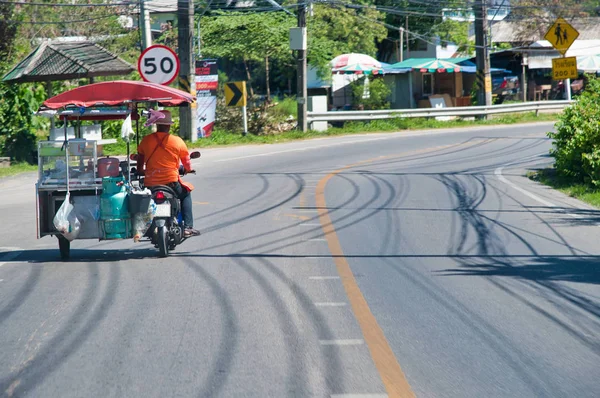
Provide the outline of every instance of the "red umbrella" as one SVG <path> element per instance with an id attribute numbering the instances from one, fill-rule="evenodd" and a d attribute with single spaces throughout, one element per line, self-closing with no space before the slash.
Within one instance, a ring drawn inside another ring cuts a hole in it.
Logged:
<path id="1" fill-rule="evenodd" d="M 382 67 L 381 63 L 374 58 L 365 54 L 351 53 L 343 54 L 334 58 L 330 63 L 331 67 L 334 69 L 342 68 L 351 65 L 361 65 L 365 67 L 371 67 L 380 68 Z"/>
<path id="2" fill-rule="evenodd" d="M 191 103 L 195 100 L 192 95 L 184 91 L 158 84 L 140 81 L 108 81 L 82 86 L 62 93 L 47 100 L 43 103 L 43 107 L 50 109 L 57 109 L 68 106 L 88 107 L 97 106 L 111 106 L 122 105 L 133 102 L 156 102 L 161 106 L 176 106 L 186 103 Z"/>

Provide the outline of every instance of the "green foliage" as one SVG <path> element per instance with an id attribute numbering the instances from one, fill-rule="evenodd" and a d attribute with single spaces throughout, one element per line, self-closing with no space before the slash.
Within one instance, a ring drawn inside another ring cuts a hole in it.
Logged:
<path id="1" fill-rule="evenodd" d="M 33 155 L 37 139 L 36 135 L 40 129 L 46 128 L 48 124 L 47 120 L 34 115 L 45 98 L 45 92 L 41 84 L 0 84 L 0 154 L 11 157 L 11 159 L 18 161 L 33 161 Z"/>
<path id="2" fill-rule="evenodd" d="M 366 80 L 366 78 L 362 78 L 351 83 L 353 98 L 353 104 L 366 110 L 389 109 L 390 105 L 388 98 L 391 92 L 391 90 L 382 78 L 371 78 L 371 80 Z"/>
<path id="3" fill-rule="evenodd" d="M 204 56 L 220 58 L 237 63 L 243 63 L 248 83 L 252 84 L 252 64 L 261 63 L 265 74 L 266 88 L 268 93 L 270 84 L 269 69 L 269 64 L 276 61 L 283 65 L 293 66 L 292 52 L 289 48 L 289 29 L 297 24 L 295 19 L 289 15 L 282 12 L 258 13 L 230 13 L 217 13 L 213 16 L 204 16 L 200 21 L 202 32 L 202 52 Z M 249 90 L 252 96 L 253 91 L 250 85 Z"/>
<path id="4" fill-rule="evenodd" d="M 582 183 L 575 183 L 568 177 L 557 173 L 555 169 L 546 169 L 528 173 L 528 177 L 532 180 L 537 181 L 560 191 L 569 196 L 576 198 L 596 207 L 600 207 L 600 190 L 599 188 Z"/>
<path id="5" fill-rule="evenodd" d="M 11 165 L 8 167 L 4 167 L 0 168 L 0 178 L 4 177 L 11 176 L 27 172 L 32 172 L 37 170 L 37 165 L 33 165 L 25 162 L 15 163 L 11 162 Z"/>
<path id="6" fill-rule="evenodd" d="M 17 32 L 18 28 L 18 24 L 14 21 L 17 17 L 14 4 L 8 3 L 2 3 L 0 6 L 0 36 L 3 40 L 0 40 L 0 59 L 10 58 L 10 55 Z M 4 69 L 2 64 L 0 61 L 0 73 L 1 75 Z"/>
<path id="7" fill-rule="evenodd" d="M 475 48 L 471 46 L 468 33 L 470 22 L 463 22 L 447 19 L 435 26 L 433 32 L 439 37 L 443 44 L 450 43 L 457 44 L 459 52 L 474 53 Z"/>
<path id="8" fill-rule="evenodd" d="M 573 182 L 586 183 L 596 186 L 600 186 L 600 79 L 589 77 L 588 85 L 576 103 L 566 109 L 559 119 L 555 133 L 549 132 L 548 136 L 554 140 L 551 154 L 555 159 L 555 167 L 559 174 L 570 177 Z"/>
<path id="9" fill-rule="evenodd" d="M 296 119 L 297 115 L 298 105 L 296 99 L 292 97 L 287 97 L 287 96 L 280 100 L 275 98 L 273 109 L 272 107 L 272 113 L 276 116 L 286 119 L 290 116 Z"/>
<path id="10" fill-rule="evenodd" d="M 376 43 L 385 39 L 387 35 L 387 28 L 376 22 L 385 20 L 384 14 L 371 8 L 347 8 L 330 4 L 317 4 L 313 6 L 313 16 L 307 19 L 308 35 L 308 59 L 310 64 L 318 67 L 322 76 L 326 76 L 329 62 L 336 56 L 346 53 L 360 53 L 375 56 L 377 51 Z"/>

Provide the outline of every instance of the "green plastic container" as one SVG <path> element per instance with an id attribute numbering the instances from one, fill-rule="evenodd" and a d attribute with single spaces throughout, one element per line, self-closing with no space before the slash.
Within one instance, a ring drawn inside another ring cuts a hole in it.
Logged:
<path id="1" fill-rule="evenodd" d="M 103 177 L 102 182 L 103 192 L 100 198 L 100 218 L 102 229 L 104 239 L 122 239 L 131 237 L 131 224 L 127 194 L 124 177 Z"/>

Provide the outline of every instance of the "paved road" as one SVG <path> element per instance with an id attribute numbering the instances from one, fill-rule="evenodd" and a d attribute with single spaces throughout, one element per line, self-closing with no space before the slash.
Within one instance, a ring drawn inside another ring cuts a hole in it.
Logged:
<path id="1" fill-rule="evenodd" d="M 0 181 L 2 224 L 0 266 L 0 395 L 66 397 L 371 397 L 596 397 L 600 388 L 600 242 L 599 213 L 577 201 L 524 179 L 525 170 L 549 164 L 548 124 L 421 133 L 354 136 L 277 145 L 208 150 L 195 164 L 200 173 L 189 178 L 198 188 L 194 193 L 195 220 L 204 235 L 184 243 L 169 259 L 161 260 L 147 243 L 74 241 L 71 262 L 60 262 L 55 238 L 35 239 L 33 175 Z"/>

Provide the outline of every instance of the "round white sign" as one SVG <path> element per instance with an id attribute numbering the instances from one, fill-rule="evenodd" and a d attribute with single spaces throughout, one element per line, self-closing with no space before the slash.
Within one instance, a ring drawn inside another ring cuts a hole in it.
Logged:
<path id="1" fill-rule="evenodd" d="M 163 45 L 154 45 L 144 50 L 138 60 L 138 70 L 143 80 L 149 82 L 167 85 L 171 83 L 178 75 L 180 67 L 179 59 L 173 50 Z"/>

